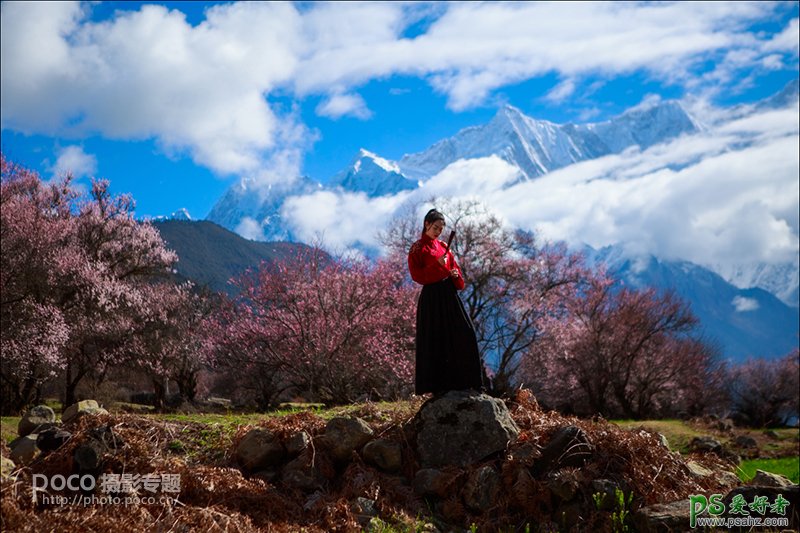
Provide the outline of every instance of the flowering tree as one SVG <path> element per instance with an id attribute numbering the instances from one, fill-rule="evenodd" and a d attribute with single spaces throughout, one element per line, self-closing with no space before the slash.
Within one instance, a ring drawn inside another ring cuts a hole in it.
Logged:
<path id="1" fill-rule="evenodd" d="M 742 423 L 756 427 L 785 426 L 792 418 L 796 419 L 800 411 L 800 351 L 795 350 L 778 360 L 752 359 L 731 369 L 729 376 L 729 386 L 734 414 Z"/>
<path id="2" fill-rule="evenodd" d="M 414 293 L 403 281 L 402 273 L 382 261 L 373 266 L 362 260 L 332 260 L 317 247 L 299 253 L 294 259 L 260 267 L 235 280 L 242 293 L 235 304 L 223 308 L 209 327 L 218 340 L 215 360 L 218 366 L 236 369 L 244 382 L 259 392 L 261 406 L 269 405 L 281 392 L 289 391 L 322 401 L 337 403 L 348 402 L 365 395 L 398 396 L 408 391 L 413 380 L 413 331 Z"/>
<path id="3" fill-rule="evenodd" d="M 12 400 L 11 409 L 19 409 L 34 399 L 42 382 L 59 372 L 64 376 L 64 402 L 69 404 L 75 401 L 75 388 L 87 375 L 101 380 L 111 366 L 140 355 L 133 350 L 137 322 L 152 312 L 154 292 L 149 282 L 156 276 L 166 274 L 177 256 L 166 249 L 156 229 L 133 219 L 133 201 L 127 196 L 111 197 L 106 180 L 95 181 L 88 196 L 82 199 L 72 190 L 69 176 L 54 184 L 43 184 L 36 174 L 8 162 L 2 158 L 2 245 L 0 287 L 2 295 L 3 398 Z"/>
<path id="4" fill-rule="evenodd" d="M 211 315 L 220 297 L 205 290 L 198 290 L 189 282 L 180 285 L 166 284 L 151 284 L 141 288 L 150 304 L 145 312 L 138 315 L 132 328 L 131 340 L 127 348 L 128 353 L 136 356 L 129 358 L 131 368 L 142 371 L 151 379 L 155 393 L 155 406 L 162 409 L 166 403 L 167 385 L 170 380 L 177 384 L 181 402 L 195 402 L 199 374 L 209 367 L 209 338 L 204 325 Z"/>
<path id="5" fill-rule="evenodd" d="M 702 388 L 711 377 L 715 354 L 709 345 L 689 335 L 698 323 L 686 304 L 670 292 L 658 294 L 655 289 L 637 290 L 618 286 L 611 277 L 599 272 L 586 279 L 580 294 L 568 303 L 566 315 L 553 318 L 543 329 L 541 341 L 533 346 L 523 365 L 523 373 L 540 391 L 543 401 L 561 409 L 587 414 L 600 414 L 638 418 L 661 415 L 690 407 L 690 392 Z"/>

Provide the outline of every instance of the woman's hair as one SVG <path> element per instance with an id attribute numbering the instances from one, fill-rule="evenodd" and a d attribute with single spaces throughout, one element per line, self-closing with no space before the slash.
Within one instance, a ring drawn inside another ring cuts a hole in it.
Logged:
<path id="1" fill-rule="evenodd" d="M 431 224 L 438 220 L 445 221 L 445 218 L 443 214 L 434 208 L 429 210 L 425 216 L 424 220 L 423 231 L 424 232 L 428 224 Z"/>

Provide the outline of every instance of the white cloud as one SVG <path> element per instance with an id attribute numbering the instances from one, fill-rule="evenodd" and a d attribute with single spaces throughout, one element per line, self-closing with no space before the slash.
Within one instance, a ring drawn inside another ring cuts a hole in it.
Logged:
<path id="1" fill-rule="evenodd" d="M 77 178 L 94 176 L 97 171 L 97 160 L 95 156 L 85 152 L 81 146 L 75 145 L 62 148 L 58 151 L 58 157 L 55 163 L 50 169 L 53 175 L 58 177 L 70 174 Z"/>
<path id="2" fill-rule="evenodd" d="M 800 166 L 797 107 L 782 110 L 765 112 L 721 126 L 711 131 L 684 138 L 641 152 L 634 150 L 560 169 L 531 182 L 522 183 L 490 197 L 493 207 L 518 226 L 539 229 L 549 238 L 599 247 L 628 242 L 632 252 L 651 253 L 667 258 L 681 258 L 705 265 L 765 262 L 775 264 L 796 261 L 799 246 L 797 209 L 800 204 L 797 182 Z"/>
<path id="3" fill-rule="evenodd" d="M 112 139 L 156 138 L 167 152 L 188 152 L 196 162 L 223 174 L 251 172 L 265 164 L 274 148 L 279 119 L 262 96 L 290 78 L 297 61 L 299 15 L 291 5 L 280 3 L 240 3 L 209 8 L 206 20 L 196 27 L 189 25 L 181 12 L 154 5 L 143 5 L 139 11 L 123 11 L 104 24 L 86 21 L 79 3 L 42 3 L 3 3 L 2 12 L 2 127 L 28 132 L 79 137 L 97 133 Z"/>
<path id="4" fill-rule="evenodd" d="M 331 191 L 321 191 L 310 195 L 291 197 L 282 206 L 281 216 L 290 223 L 291 229 L 301 241 L 307 242 L 322 241 L 328 249 L 341 252 L 358 247 L 379 248 L 378 231 L 383 229 L 396 211 L 408 198 L 409 192 L 377 198 L 370 198 L 362 193 L 335 193 Z"/>
<path id="5" fill-rule="evenodd" d="M 757 310 L 760 306 L 757 300 L 740 296 L 735 296 L 732 302 L 737 312 L 744 312 Z"/>
<path id="6" fill-rule="evenodd" d="M 797 54 L 800 47 L 800 42 L 798 42 L 798 33 L 800 33 L 800 24 L 798 18 L 793 18 L 787 25 L 782 32 L 765 42 L 764 41 L 763 47 L 765 51 L 785 51 Z"/>
<path id="7" fill-rule="evenodd" d="M 315 133 L 300 126 L 298 113 L 280 114 L 265 99 L 276 91 L 296 97 L 327 95 L 318 113 L 334 118 L 349 115 L 366 120 L 370 114 L 368 103 L 355 91 L 366 82 L 398 75 L 422 77 L 447 97 L 448 107 L 459 111 L 485 102 L 492 90 L 538 76 L 554 74 L 565 80 L 548 94 L 555 102 L 569 97 L 581 76 L 611 77 L 640 71 L 655 79 L 703 90 L 723 90 L 743 82 L 742 68 L 776 68 L 797 63 L 798 19 L 793 19 L 779 34 L 757 33 L 750 24 L 773 19 L 785 6 L 775 2 L 592 2 L 448 3 L 334 2 L 328 3 L 240 2 L 210 7 L 204 20 L 193 27 L 179 10 L 145 4 L 135 11 L 120 11 L 102 23 L 89 20 L 91 3 L 6 2 L 2 4 L 2 126 L 17 131 L 78 138 L 96 134 L 113 139 L 155 139 L 167 154 L 187 154 L 196 162 L 224 175 L 258 176 L 264 167 L 281 167 L 289 156 L 300 159 Z M 692 71 L 723 58 L 708 75 L 697 77 Z M 299 129 L 305 137 L 293 143 L 280 130 Z M 421 32 L 410 38 L 403 33 L 426 16 Z"/>
<path id="8" fill-rule="evenodd" d="M 302 241 L 319 237 L 336 249 L 350 248 L 360 244 L 375 247 L 379 245 L 365 228 L 383 228 L 404 204 L 419 204 L 432 197 L 477 199 L 514 226 L 538 230 L 546 239 L 561 240 L 577 245 L 584 243 L 597 247 L 622 243 L 631 254 L 653 254 L 666 259 L 685 259 L 720 271 L 743 265 L 796 263 L 800 246 L 800 193 L 797 178 L 800 173 L 798 109 L 796 104 L 786 109 L 765 111 L 712 126 L 708 130 L 642 151 L 634 148 L 623 153 L 578 163 L 552 172 L 531 181 L 517 182 L 519 170 L 496 156 L 457 161 L 426 181 L 422 188 L 393 197 L 370 199 L 362 194 L 339 194 L 329 191 L 290 199 L 282 213 Z"/>
<path id="9" fill-rule="evenodd" d="M 365 102 L 361 96 L 357 94 L 333 94 L 317 106 L 316 111 L 318 115 L 325 116 L 333 119 L 337 119 L 343 116 L 350 115 L 362 120 L 368 119 L 372 116 L 372 112 L 368 109 Z"/>
<path id="10" fill-rule="evenodd" d="M 255 240 L 263 240 L 264 236 L 263 230 L 260 223 L 256 220 L 250 217 L 243 217 L 234 231 L 246 239 Z"/>
<path id="11" fill-rule="evenodd" d="M 563 101 L 574 93 L 576 86 L 575 80 L 568 79 L 561 82 L 545 95 L 545 99 L 555 103 L 559 103 Z"/>

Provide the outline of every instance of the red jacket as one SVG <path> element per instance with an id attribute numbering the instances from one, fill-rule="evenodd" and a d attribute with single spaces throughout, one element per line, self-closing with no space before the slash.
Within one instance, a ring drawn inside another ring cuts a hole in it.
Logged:
<path id="1" fill-rule="evenodd" d="M 410 273 L 413 280 L 418 283 L 424 285 L 435 283 L 450 277 L 454 284 L 457 290 L 464 290 L 465 284 L 461 270 L 451 251 L 447 252 L 445 266 L 440 265 L 437 259 L 445 253 L 446 245 L 442 242 L 431 238 L 424 234 L 421 239 L 417 241 L 411 246 L 408 257 L 408 264 Z M 451 277 L 449 272 L 453 268 L 457 269 L 459 277 Z"/>

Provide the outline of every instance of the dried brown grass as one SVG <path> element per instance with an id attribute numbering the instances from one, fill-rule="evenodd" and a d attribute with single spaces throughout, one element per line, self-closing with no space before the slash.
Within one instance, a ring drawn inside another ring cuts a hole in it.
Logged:
<path id="1" fill-rule="evenodd" d="M 582 428 L 596 448 L 592 460 L 576 471 L 586 498 L 592 479 L 611 479 L 635 495 L 635 506 L 664 503 L 721 487 L 701 483 L 688 472 L 682 459 L 660 445 L 656 436 L 645 431 L 629 432 L 601 419 L 583 420 L 541 410 L 530 392 L 521 390 L 508 406 L 522 433 L 508 451 L 482 463 L 496 466 L 502 478 L 502 491 L 492 507 L 481 514 L 466 508 L 456 489 L 440 502 L 424 501 L 412 491 L 411 482 L 418 467 L 414 446 L 414 417 L 422 402 L 417 399 L 401 410 L 387 410 L 376 404 L 365 404 L 345 413 L 368 421 L 378 437 L 399 442 L 403 453 L 403 469 L 397 474 L 386 474 L 366 464 L 356 454 L 347 465 L 336 465 L 321 446 L 314 447 L 312 459 L 325 482 L 318 490 L 308 492 L 253 477 L 249 479 L 233 463 L 232 452 L 251 426 L 240 426 L 232 438 L 219 440 L 224 449 L 211 453 L 176 454 L 169 444 L 205 430 L 204 425 L 159 421 L 135 415 L 110 415 L 83 418 L 68 428 L 74 437 L 58 451 L 42 456 L 25 468 L 18 469 L 15 478 L 2 481 L 1 525 L 4 531 L 61 531 L 65 532 L 104 531 L 210 532 L 293 531 L 360 531 L 364 528 L 353 502 L 360 497 L 373 500 L 380 517 L 398 527 L 413 530 L 420 517 L 466 528 L 474 525 L 481 531 L 495 531 L 498 527 L 524 529 L 526 524 L 558 527 L 552 516 L 558 504 L 542 479 L 532 477 L 525 462 L 516 458 L 513 451 L 524 445 L 544 446 L 557 429 L 570 424 Z M 108 425 L 126 444 L 105 456 L 104 473 L 180 473 L 181 488 L 177 498 L 160 500 L 154 504 L 113 505 L 109 504 L 52 506 L 33 501 L 32 474 L 72 474 L 74 449 L 88 440 L 91 428 Z M 324 432 L 326 421 L 313 413 L 301 412 L 258 422 L 284 439 L 301 430 L 316 438 Z M 479 464 L 468 469 L 448 469 L 456 481 L 457 489 Z M 603 518 L 591 515 L 581 527 L 602 527 Z M 714 467 L 709 458 L 697 458 Z M 1 444 L 5 456 L 9 448 Z"/>

